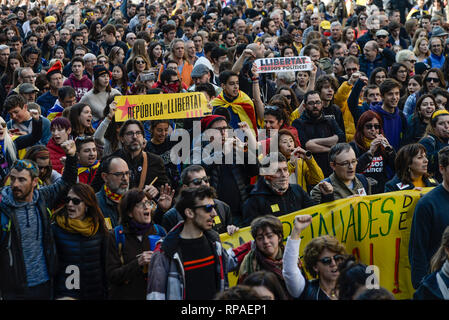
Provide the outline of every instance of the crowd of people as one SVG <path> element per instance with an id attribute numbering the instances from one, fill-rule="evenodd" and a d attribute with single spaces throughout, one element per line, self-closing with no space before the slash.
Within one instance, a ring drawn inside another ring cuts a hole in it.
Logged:
<path id="1" fill-rule="evenodd" d="M 343 198 L 434 187 L 417 203 L 410 232 L 409 257 L 415 299 L 449 299 L 449 216 L 445 210 L 449 207 L 449 11 L 446 0 L 404 2 L 369 0 L 362 6 L 350 1 L 286 0 L 198 0 L 156 1 L 66 0 L 44 1 L 16 0 L 0 6 L 0 133 L 1 224 L 0 237 L 0 297 L 5 300 L 56 299 L 210 300 L 215 299 L 391 300 L 395 297 L 386 288 L 366 289 L 366 265 L 356 260 L 334 236 L 314 237 L 305 247 L 302 263 L 298 264 L 301 232 L 311 224 L 311 215 L 296 216 L 291 234 L 285 235 L 279 217 L 305 208 Z M 211 111 L 201 118 L 116 121 L 118 95 L 155 95 L 203 92 Z M 311 70 L 258 73 L 256 59 L 307 56 L 312 60 Z M 181 164 L 173 162 L 174 136 L 182 128 L 191 135 L 190 156 Z M 225 251 L 218 234 L 232 234 L 249 225 L 253 240 Z M 210 157 L 231 157 L 231 162 L 192 161 L 198 140 L 202 148 L 210 144 L 221 146 Z M 238 273 L 238 284 L 229 289 L 228 272 Z M 236 161 L 237 150 L 243 153 L 244 162 Z M 201 128 L 200 136 L 194 134 L 196 124 Z"/>

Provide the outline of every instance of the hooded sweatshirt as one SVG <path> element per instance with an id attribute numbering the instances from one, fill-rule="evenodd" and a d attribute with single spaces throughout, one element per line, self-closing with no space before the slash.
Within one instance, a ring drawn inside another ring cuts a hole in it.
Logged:
<path id="1" fill-rule="evenodd" d="M 87 75 L 84 74 L 80 81 L 75 77 L 73 73 L 64 81 L 63 85 L 65 86 L 69 86 L 75 89 L 76 95 L 76 100 L 78 103 L 83 96 L 83 95 L 93 88 L 93 84 L 92 82 Z"/>
<path id="2" fill-rule="evenodd" d="M 14 213 L 18 222 L 21 236 L 21 245 L 23 252 L 23 256 L 26 269 L 27 283 L 29 288 L 43 283 L 50 279 L 48 273 L 42 240 L 43 238 L 43 231 L 42 222 L 37 208 L 38 208 L 37 202 L 39 197 L 38 191 L 34 190 L 32 202 L 16 202 L 13 196 L 12 190 L 9 186 L 2 190 L 2 200 L 6 205 L 15 208 Z"/>
<path id="3" fill-rule="evenodd" d="M 391 145 L 396 151 L 400 148 L 401 140 L 406 131 L 406 123 L 405 118 L 402 113 L 397 107 L 394 112 L 395 113 L 390 113 L 382 109 L 383 102 L 371 104 L 370 109 L 379 114 L 383 121 L 383 128 L 385 136 L 388 140 Z"/>

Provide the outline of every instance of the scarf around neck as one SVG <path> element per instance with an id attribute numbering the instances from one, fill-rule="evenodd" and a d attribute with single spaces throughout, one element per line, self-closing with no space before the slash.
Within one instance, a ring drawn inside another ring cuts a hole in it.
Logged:
<path id="1" fill-rule="evenodd" d="M 138 222 L 133 219 L 132 218 L 129 222 L 129 227 L 131 231 L 132 232 L 137 235 L 144 236 L 142 235 L 146 234 L 153 225 L 152 223 L 144 224 L 142 224 Z"/>
<path id="2" fill-rule="evenodd" d="M 123 195 L 119 194 L 113 192 L 108 188 L 106 184 L 104 184 L 104 189 L 106 197 L 108 198 L 114 202 L 119 202 L 121 200 L 122 196 Z"/>
<path id="3" fill-rule="evenodd" d="M 92 217 L 87 217 L 83 220 L 67 218 L 61 215 L 56 215 L 56 222 L 58 226 L 67 231 L 71 233 L 79 233 L 86 237 L 91 237 L 97 233 L 99 226 L 94 224 Z"/>

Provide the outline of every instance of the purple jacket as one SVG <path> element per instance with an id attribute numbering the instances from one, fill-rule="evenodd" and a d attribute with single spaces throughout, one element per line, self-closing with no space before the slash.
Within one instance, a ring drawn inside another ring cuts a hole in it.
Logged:
<path id="1" fill-rule="evenodd" d="M 82 79 L 80 80 L 76 79 L 76 78 L 73 73 L 71 74 L 70 74 L 69 78 L 64 81 L 63 85 L 65 86 L 69 86 L 75 89 L 76 95 L 76 101 L 79 102 L 83 95 L 93 88 L 93 84 L 91 80 L 89 79 L 87 75 L 83 75 Z"/>

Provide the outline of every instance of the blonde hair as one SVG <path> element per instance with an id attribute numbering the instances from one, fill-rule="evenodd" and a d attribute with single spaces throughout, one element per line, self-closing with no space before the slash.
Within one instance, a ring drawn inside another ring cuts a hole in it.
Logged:
<path id="1" fill-rule="evenodd" d="M 413 52 L 417 58 L 418 57 L 421 56 L 421 51 L 420 53 L 419 47 L 422 41 L 427 41 L 429 45 L 429 39 L 428 39 L 425 37 L 421 37 L 416 40 L 415 45 L 413 51 Z M 430 50 L 427 50 L 426 58 L 430 56 Z"/>
<path id="2" fill-rule="evenodd" d="M 9 156 L 10 159 L 13 163 L 17 158 L 16 153 L 17 153 L 15 145 L 9 133 L 9 131 L 7 127 L 6 128 L 6 123 L 4 119 L 1 116 L 0 118 L 0 125 L 5 124 L 4 131 L 5 129 L 4 139 L 3 137 L 5 152 L 10 155 Z"/>

